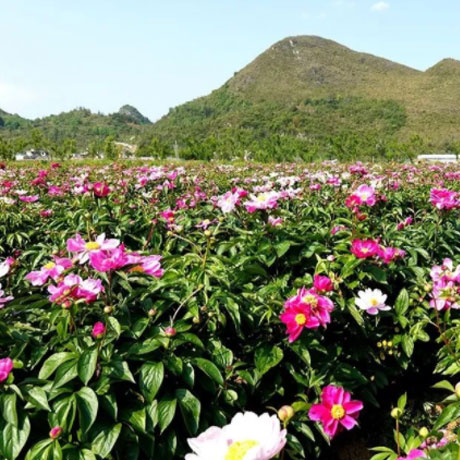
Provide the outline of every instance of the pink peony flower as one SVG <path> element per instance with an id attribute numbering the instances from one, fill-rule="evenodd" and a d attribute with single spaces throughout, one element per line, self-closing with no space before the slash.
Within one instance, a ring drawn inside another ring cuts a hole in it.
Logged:
<path id="1" fill-rule="evenodd" d="M 141 263 L 133 267 L 128 271 L 133 272 L 141 272 L 153 276 L 157 278 L 161 278 L 165 272 L 161 267 L 160 262 L 163 256 L 155 255 L 150 256 L 141 257 L 139 261 Z"/>
<path id="2" fill-rule="evenodd" d="M 460 205 L 460 201 L 458 199 L 458 193 L 444 188 L 438 189 L 433 188 L 430 192 L 430 203 L 438 209 L 441 210 L 449 210 L 457 207 Z"/>
<path id="3" fill-rule="evenodd" d="M 95 241 L 87 242 L 78 234 L 73 238 L 67 240 L 67 250 L 73 253 L 77 253 L 77 258 L 81 265 L 88 261 L 90 254 L 97 251 L 114 249 L 118 247 L 120 243 L 118 239 L 106 239 L 105 233 L 103 233 L 97 237 Z"/>
<path id="4" fill-rule="evenodd" d="M 233 193 L 229 191 L 219 198 L 216 204 L 221 210 L 223 213 L 227 213 L 232 212 L 235 208 L 240 202 L 240 197 L 238 193 Z"/>
<path id="5" fill-rule="evenodd" d="M 14 299 L 14 297 L 10 295 L 9 296 L 5 296 L 5 292 L 2 290 L 2 286 L 0 282 L 0 309 L 2 309 L 6 303 Z"/>
<path id="6" fill-rule="evenodd" d="M 6 381 L 13 368 L 13 361 L 8 357 L 6 358 L 0 359 L 0 383 Z"/>
<path id="7" fill-rule="evenodd" d="M 387 264 L 397 259 L 402 258 L 405 256 L 406 252 L 403 250 L 396 248 L 389 247 L 385 247 L 381 246 L 382 247 L 379 247 L 377 255 L 381 259 Z"/>
<path id="8" fill-rule="evenodd" d="M 277 218 L 270 216 L 268 218 L 268 224 L 273 227 L 281 226 L 283 223 L 283 219 L 279 217 Z"/>
<path id="9" fill-rule="evenodd" d="M 8 274 L 11 268 L 11 267 L 14 263 L 15 259 L 12 257 L 7 257 L 4 261 L 0 263 L 0 278 Z"/>
<path id="10" fill-rule="evenodd" d="M 33 286 L 40 286 L 46 283 L 49 278 L 52 278 L 55 282 L 66 269 L 70 268 L 73 264 L 71 260 L 67 258 L 54 257 L 54 262 L 50 262 L 46 264 L 38 271 L 33 271 L 26 275 L 25 279 L 29 280 Z"/>
<path id="11" fill-rule="evenodd" d="M 280 199 L 280 193 L 273 191 L 269 192 L 259 193 L 257 196 L 253 195 L 250 196 L 250 200 L 244 203 L 244 205 L 249 213 L 253 213 L 257 210 L 263 210 L 276 208 L 278 204 L 278 199 Z"/>
<path id="12" fill-rule="evenodd" d="M 105 272 L 118 269 L 123 267 L 128 264 L 128 260 L 123 245 L 114 249 L 106 250 L 93 251 L 89 253 L 90 264 L 94 269 L 100 272 Z"/>
<path id="13" fill-rule="evenodd" d="M 338 387 L 330 385 L 323 388 L 321 396 L 321 403 L 312 405 L 309 412 L 309 416 L 311 420 L 320 422 L 323 426 L 325 433 L 332 438 L 344 428 L 350 430 L 357 425 L 357 419 L 359 411 L 363 409 L 363 402 L 351 400 L 351 394 L 345 391 L 342 387 Z"/>
<path id="14" fill-rule="evenodd" d="M 105 335 L 106 331 L 106 326 L 101 322 L 96 322 L 93 327 L 92 332 L 92 334 L 93 338 L 98 339 L 102 338 Z"/>
<path id="15" fill-rule="evenodd" d="M 19 200 L 24 202 L 31 203 L 35 202 L 39 200 L 39 196 L 37 195 L 33 195 L 31 196 L 19 196 Z"/>
<path id="16" fill-rule="evenodd" d="M 352 241 L 351 251 L 354 255 L 358 258 L 370 258 L 378 254 L 379 249 L 379 245 L 375 240 L 371 239 L 364 240 L 356 239 Z"/>

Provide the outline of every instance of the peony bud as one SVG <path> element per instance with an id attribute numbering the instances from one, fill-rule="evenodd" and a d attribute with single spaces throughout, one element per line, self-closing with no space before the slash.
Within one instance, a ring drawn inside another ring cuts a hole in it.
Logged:
<path id="1" fill-rule="evenodd" d="M 94 324 L 92 332 L 92 336 L 96 339 L 99 339 L 103 337 L 106 331 L 106 328 L 103 322 L 98 322 Z"/>
<path id="2" fill-rule="evenodd" d="M 402 410 L 398 408 L 393 408 L 391 412 L 391 416 L 396 419 L 399 419 L 402 414 Z"/>
<path id="3" fill-rule="evenodd" d="M 424 439 L 428 437 L 429 433 L 428 429 L 426 427 L 422 427 L 419 431 L 419 435 L 423 438 L 424 438 Z"/>
<path id="4" fill-rule="evenodd" d="M 52 439 L 56 439 L 60 436 L 62 432 L 62 428 L 59 426 L 54 426 L 49 433 L 49 437 Z"/>
<path id="5" fill-rule="evenodd" d="M 106 306 L 104 309 L 104 313 L 107 314 L 111 314 L 113 311 L 113 307 L 111 306 Z"/>
<path id="6" fill-rule="evenodd" d="M 151 317 L 155 316 L 157 312 L 157 310 L 153 308 L 148 311 L 148 316 Z"/>
<path id="7" fill-rule="evenodd" d="M 455 387 L 455 393 L 458 399 L 459 397 L 460 399 L 460 382 L 458 382 Z"/>
<path id="8" fill-rule="evenodd" d="M 172 337 L 176 335 L 176 331 L 174 327 L 169 326 L 165 328 L 164 332 L 167 337 Z"/>
<path id="9" fill-rule="evenodd" d="M 278 416 L 281 421 L 285 423 L 289 421 L 295 414 L 295 411 L 291 406 L 287 405 L 283 405 L 278 411 Z"/>

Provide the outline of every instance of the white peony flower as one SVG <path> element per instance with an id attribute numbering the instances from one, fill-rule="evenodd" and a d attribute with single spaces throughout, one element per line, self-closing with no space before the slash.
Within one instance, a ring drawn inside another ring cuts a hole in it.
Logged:
<path id="1" fill-rule="evenodd" d="M 260 416 L 252 412 L 246 412 L 235 415 L 230 424 L 220 428 L 214 426 L 209 428 L 196 438 L 189 439 L 188 442 L 194 453 L 186 455 L 185 460 L 269 460 L 276 456 L 283 448 L 286 442 L 286 430 L 281 430 L 280 422 L 276 415 L 270 416 L 266 413 Z"/>
<path id="2" fill-rule="evenodd" d="M 378 289 L 373 289 L 368 288 L 364 291 L 358 291 L 358 298 L 355 298 L 355 302 L 356 306 L 363 310 L 365 310 L 368 314 L 375 315 L 380 311 L 387 311 L 391 309 L 391 307 L 386 305 L 385 302 L 387 298 L 387 295 L 385 295 Z"/>

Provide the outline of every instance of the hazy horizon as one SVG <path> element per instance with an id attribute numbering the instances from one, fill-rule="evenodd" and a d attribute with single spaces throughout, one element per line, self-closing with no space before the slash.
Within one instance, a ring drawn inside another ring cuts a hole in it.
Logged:
<path id="1" fill-rule="evenodd" d="M 0 78 L 0 109 L 29 118 L 35 118 L 83 107 L 96 112 L 109 113 L 117 111 L 124 104 L 131 104 L 153 121 L 166 114 L 169 108 L 206 94 L 219 87 L 234 74 L 274 43 L 288 36 L 301 35 L 315 35 L 336 41 L 352 49 L 380 56 L 420 70 L 425 70 L 445 58 L 460 59 L 460 35 L 457 31 L 456 20 L 460 5 L 451 0 L 428 5 L 413 0 L 397 1 L 297 0 L 245 0 L 224 1 L 219 5 L 209 0 L 199 0 L 192 3 L 185 0 L 173 0 L 167 3 L 139 0 L 131 2 L 101 0 L 94 4 L 86 0 L 75 4 L 67 1 L 45 0 L 33 6 L 22 0 L 13 4 L 0 0 L 0 51 L 2 56 Z"/>

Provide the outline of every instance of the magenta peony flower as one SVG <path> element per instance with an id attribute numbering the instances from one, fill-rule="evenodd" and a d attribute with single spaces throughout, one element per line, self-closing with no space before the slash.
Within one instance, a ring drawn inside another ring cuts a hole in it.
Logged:
<path id="1" fill-rule="evenodd" d="M 108 196 L 111 191 L 111 190 L 107 184 L 101 182 L 93 183 L 93 187 L 94 195 L 101 198 Z"/>
<path id="2" fill-rule="evenodd" d="M 314 275 L 314 282 L 313 284 L 316 291 L 321 292 L 328 292 L 333 290 L 333 284 L 331 279 L 327 276 L 318 275 Z"/>
<path id="3" fill-rule="evenodd" d="M 363 408 L 363 403 L 360 401 L 355 401 L 351 400 L 351 394 L 345 391 L 342 387 L 338 387 L 330 385 L 323 388 L 321 396 L 321 403 L 312 405 L 309 412 L 309 416 L 311 420 L 318 421 L 322 424 L 326 434 L 332 438 L 345 427 L 348 431 L 356 426 L 358 414 Z"/>
<path id="4" fill-rule="evenodd" d="M 418 449 L 412 449 L 407 456 L 408 457 L 398 457 L 397 460 L 414 460 L 420 458 L 427 458 L 427 455 L 422 451 Z"/>
<path id="5" fill-rule="evenodd" d="M 99 339 L 103 337 L 105 335 L 106 331 L 106 326 L 101 322 L 96 322 L 93 327 L 92 331 L 92 335 L 95 339 Z"/>
<path id="6" fill-rule="evenodd" d="M 364 240 L 356 239 L 352 241 L 351 251 L 354 255 L 358 258 L 370 258 L 378 254 L 379 249 L 379 245 L 375 240 L 371 239 Z"/>
<path id="7" fill-rule="evenodd" d="M 304 286 L 294 296 L 288 299 L 284 305 L 284 311 L 280 316 L 281 321 L 286 325 L 289 338 L 289 342 L 295 341 L 300 335 L 304 328 L 311 329 L 317 329 L 321 324 L 324 328 L 330 321 L 330 313 L 334 308 L 332 301 L 326 297 L 318 295 L 314 289 L 307 290 Z"/>
<path id="8" fill-rule="evenodd" d="M 13 368 L 13 361 L 8 357 L 6 358 L 0 359 L 0 383 L 6 381 Z"/>

